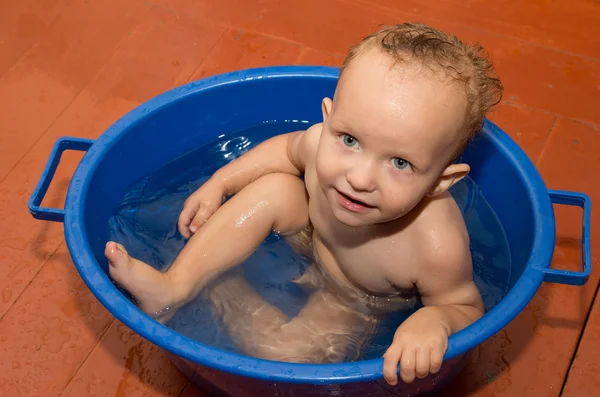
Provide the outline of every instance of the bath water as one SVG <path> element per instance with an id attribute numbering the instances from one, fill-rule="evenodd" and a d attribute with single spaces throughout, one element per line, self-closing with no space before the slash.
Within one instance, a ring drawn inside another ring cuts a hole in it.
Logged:
<path id="1" fill-rule="evenodd" d="M 266 122 L 237 133 L 224 136 L 202 147 L 193 149 L 185 155 L 144 176 L 129 187 L 109 223 L 111 239 L 124 245 L 131 255 L 162 271 L 167 269 L 186 242 L 177 230 L 177 220 L 187 197 L 199 187 L 218 169 L 273 135 L 307 128 L 311 123 L 295 121 L 291 122 Z M 505 296 L 510 286 L 511 270 L 508 243 L 501 224 L 474 181 L 467 177 L 453 187 L 451 191 L 464 215 L 470 236 L 476 283 L 482 294 L 486 309 L 490 309 Z M 308 294 L 300 287 L 290 281 L 302 273 L 311 262 L 310 258 L 295 254 L 285 241 L 273 233 L 259 247 L 241 266 L 247 279 L 265 299 L 291 317 L 295 316 L 305 304 Z M 166 325 L 178 332 L 202 343 L 228 351 L 237 352 L 220 321 L 212 316 L 208 303 L 200 296 L 178 311 Z M 392 339 L 394 332 L 400 321 L 411 313 L 405 313 L 380 329 L 377 335 L 363 348 L 361 359 L 381 357 Z"/>

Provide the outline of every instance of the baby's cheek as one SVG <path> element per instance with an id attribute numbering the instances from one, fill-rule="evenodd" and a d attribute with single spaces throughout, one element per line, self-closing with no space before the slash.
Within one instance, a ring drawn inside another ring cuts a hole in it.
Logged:
<path id="1" fill-rule="evenodd" d="M 330 178 L 341 172 L 342 168 L 342 164 L 339 157 L 330 152 L 322 152 L 317 160 L 317 170 L 320 176 Z"/>
<path id="2" fill-rule="evenodd" d="M 415 192 L 413 189 L 403 185 L 403 188 L 398 188 L 397 185 L 395 189 L 388 189 L 386 192 L 384 201 L 386 209 L 390 212 L 395 213 L 399 215 L 403 215 L 410 211 L 410 210 L 419 200 L 415 196 Z"/>

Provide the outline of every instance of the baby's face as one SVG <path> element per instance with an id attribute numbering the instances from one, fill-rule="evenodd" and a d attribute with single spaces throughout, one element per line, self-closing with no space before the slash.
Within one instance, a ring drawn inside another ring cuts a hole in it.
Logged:
<path id="1" fill-rule="evenodd" d="M 466 93 L 457 84 L 446 82 L 419 65 L 401 64 L 394 66 L 390 57 L 377 49 L 370 49 L 352 61 L 341 77 L 331 109 L 323 111 L 325 120 L 317 154 L 317 173 L 320 185 L 328 200 L 337 219 L 346 225 L 357 226 L 386 222 L 399 218 L 411 210 L 428 194 L 448 165 L 458 146 L 467 106 Z"/>

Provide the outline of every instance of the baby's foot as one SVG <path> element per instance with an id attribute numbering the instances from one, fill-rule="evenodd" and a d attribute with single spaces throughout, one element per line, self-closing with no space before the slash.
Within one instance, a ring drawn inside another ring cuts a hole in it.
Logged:
<path id="1" fill-rule="evenodd" d="M 169 320 L 177 309 L 185 303 L 176 293 L 177 289 L 167 274 L 160 272 L 143 262 L 131 257 L 122 245 L 114 242 L 108 242 L 105 249 L 105 255 L 109 262 L 109 273 L 116 282 L 134 296 L 141 310 L 163 323 Z"/>
<path id="2" fill-rule="evenodd" d="M 233 308 L 239 309 L 240 306 L 244 306 L 248 299 L 256 293 L 249 285 L 243 275 L 233 273 L 220 278 L 215 282 L 211 284 L 209 288 L 205 289 L 203 295 L 211 301 L 213 314 L 217 317 L 222 317 L 226 315 L 234 313 Z"/>

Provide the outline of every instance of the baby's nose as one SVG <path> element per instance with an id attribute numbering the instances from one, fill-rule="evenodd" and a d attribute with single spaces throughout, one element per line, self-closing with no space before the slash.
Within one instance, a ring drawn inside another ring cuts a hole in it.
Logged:
<path id="1" fill-rule="evenodd" d="M 357 165 L 357 164 L 349 169 L 346 176 L 348 182 L 354 191 L 359 192 L 371 192 L 375 190 L 375 179 L 373 173 L 372 167 L 366 164 Z"/>

